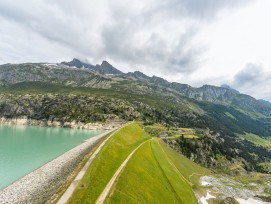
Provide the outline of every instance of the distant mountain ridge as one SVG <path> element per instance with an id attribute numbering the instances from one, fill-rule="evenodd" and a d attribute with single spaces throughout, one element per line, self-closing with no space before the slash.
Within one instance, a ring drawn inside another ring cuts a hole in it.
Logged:
<path id="1" fill-rule="evenodd" d="M 267 103 L 244 94 L 239 93 L 238 91 L 233 89 L 227 85 L 223 85 L 220 87 L 209 85 L 204 85 L 198 88 L 195 88 L 189 85 L 175 82 L 169 82 L 162 78 L 155 76 L 150 77 L 139 71 L 124 73 L 120 71 L 105 61 L 100 65 L 92 66 L 94 65 L 84 63 L 77 59 L 73 59 L 72 61 L 67 63 L 64 62 L 60 63 L 69 66 L 74 66 L 78 68 L 82 68 L 83 67 L 88 68 L 97 73 L 104 73 L 116 75 L 120 75 L 126 78 L 131 78 L 145 82 L 168 88 L 172 89 L 176 91 L 183 96 L 194 99 L 200 101 L 206 101 L 214 103 L 218 103 L 228 105 L 233 105 L 246 110 L 260 113 L 267 116 L 271 116 L 271 103 Z"/>
<path id="2" fill-rule="evenodd" d="M 94 65 L 82 62 L 79 60 L 75 58 L 72 61 L 68 62 L 61 62 L 62 65 L 67 65 L 65 66 L 71 67 L 82 68 L 87 69 L 96 73 L 103 74 L 111 74 L 115 75 L 122 74 L 122 72 L 114 67 L 106 61 L 103 61 L 101 65 L 98 65 L 98 64 L 94 66 Z"/>
<path id="3" fill-rule="evenodd" d="M 255 142 L 255 138 L 259 138 L 266 143 L 271 136 L 271 106 L 269 102 L 258 100 L 250 96 L 242 94 L 226 86 L 222 87 L 207 85 L 197 88 L 188 85 L 175 82 L 170 82 L 162 78 L 155 76 L 150 77 L 139 71 L 124 73 L 105 61 L 98 65 L 92 65 L 75 59 L 70 62 L 64 62 L 55 64 L 49 63 L 0 64 L 0 118 L 16 120 L 22 118 L 38 121 L 43 124 L 57 124 L 64 127 L 68 123 L 76 123 L 83 124 L 99 122 L 105 123 L 116 120 L 132 121 L 133 120 L 142 121 L 144 125 L 163 124 L 174 128 L 178 127 L 193 128 L 212 133 L 217 136 L 208 139 L 208 146 L 200 146 L 201 137 L 190 142 L 186 153 L 191 153 L 199 158 L 207 158 L 215 165 L 217 153 L 227 158 L 227 162 L 234 163 L 236 159 L 241 159 L 242 164 L 248 171 L 258 167 L 259 163 L 271 161 L 270 148 L 264 146 L 260 146 Z M 249 141 L 246 136 L 255 136 Z"/>
<path id="4" fill-rule="evenodd" d="M 175 82 L 169 82 L 162 78 L 155 76 L 150 77 L 139 71 L 124 73 L 113 66 L 106 61 L 104 61 L 99 65 L 94 65 L 83 62 L 77 59 L 74 59 L 69 62 L 62 62 L 58 64 L 31 63 L 19 64 L 12 64 L 0 65 L 0 85 L 7 85 L 27 81 L 37 81 L 59 83 L 71 86 L 79 86 L 95 88 L 103 88 L 105 89 L 114 87 L 120 90 L 128 90 L 132 92 L 150 94 L 154 91 L 158 92 L 162 95 L 173 93 L 199 101 L 203 101 L 230 106 L 234 106 L 238 108 L 249 112 L 256 113 L 257 117 L 267 116 L 271 116 L 271 105 L 270 103 L 259 100 L 247 95 L 241 94 L 237 91 L 227 86 L 220 87 L 209 85 L 203 85 L 202 87 L 196 88 L 189 85 Z"/>

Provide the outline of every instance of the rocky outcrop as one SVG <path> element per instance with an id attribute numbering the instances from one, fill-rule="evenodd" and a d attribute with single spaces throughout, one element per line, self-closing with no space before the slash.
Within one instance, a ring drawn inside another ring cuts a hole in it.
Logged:
<path id="1" fill-rule="evenodd" d="M 180 95 L 200 101 L 205 101 L 218 104 L 227 105 L 231 105 L 252 113 L 261 114 L 267 116 L 271 116 L 271 104 L 265 103 L 247 95 L 241 94 L 237 91 L 227 86 L 220 87 L 208 85 L 203 86 L 198 88 L 192 87 L 186 84 L 182 84 L 174 82 L 172 83 L 162 78 L 154 76 L 150 77 L 139 71 L 134 72 L 124 73 L 114 67 L 106 61 L 103 61 L 101 65 L 94 65 L 86 63 L 74 58 L 71 62 L 63 62 L 59 64 L 30 63 L 20 64 L 10 64 L 0 65 L 0 86 L 12 85 L 24 82 L 35 82 L 50 83 L 74 87 L 83 87 L 107 89 L 113 88 L 121 91 L 126 90 L 124 91 L 140 94 L 150 94 L 157 93 L 163 96 L 174 94 Z"/>
<path id="2" fill-rule="evenodd" d="M 117 123 L 123 121 L 132 120 L 139 117 L 140 113 L 134 108 L 132 104 L 125 100 L 106 97 L 95 97 L 87 95 L 61 94 L 52 94 L 24 94 L 20 95 L 0 94 L 0 117 L 13 120 L 18 118 L 27 117 L 29 124 L 35 123 L 53 126 L 55 125 L 60 126 L 68 127 L 72 126 L 83 127 L 92 129 L 91 126 L 96 123 L 101 124 L 106 124 Z"/>
<path id="3" fill-rule="evenodd" d="M 81 61 L 78 59 L 74 58 L 72 61 L 68 62 L 61 62 L 61 64 L 69 67 L 82 68 L 86 68 L 91 70 L 94 69 L 95 66 L 88 63 L 85 63 Z"/>
<path id="4" fill-rule="evenodd" d="M 98 75 L 85 69 L 75 69 L 67 67 L 62 65 L 56 64 L 29 63 L 24 64 L 10 64 L 0 65 L 0 84 L 4 85 L 8 85 L 17 84 L 23 82 L 43 82 L 56 84 L 61 85 L 67 85 L 75 87 L 76 86 L 84 87 L 103 88 L 108 88 L 113 81 L 109 78 Z"/>
<path id="5" fill-rule="evenodd" d="M 75 59 L 71 60 L 73 61 L 67 62 L 61 62 L 61 64 L 69 67 L 73 67 L 82 69 L 86 69 L 98 74 L 106 74 L 115 75 L 122 74 L 122 72 L 114 67 L 106 61 L 103 61 L 101 65 L 98 65 L 98 64 L 95 66 L 91 64 L 87 63 L 85 63 L 75 58 Z"/>
<path id="6" fill-rule="evenodd" d="M 122 72 L 114 67 L 106 61 L 103 61 L 101 65 L 96 65 L 96 67 L 99 72 L 99 73 L 103 74 L 116 75 L 122 74 Z"/>
<path id="7" fill-rule="evenodd" d="M 10 119 L 2 117 L 1 119 L 0 117 L 0 124 L 15 125 L 24 125 L 43 126 L 58 127 L 73 128 L 80 129 L 99 130 L 109 130 L 120 127 L 123 123 L 124 122 L 116 121 L 114 122 L 112 121 L 108 123 L 84 123 L 75 121 L 69 122 L 52 121 L 42 120 L 37 120 L 29 119 L 26 117 L 14 118 Z"/>
<path id="8" fill-rule="evenodd" d="M 265 184 L 261 185 L 253 183 L 250 183 L 246 185 L 243 183 L 238 182 L 230 178 L 221 176 L 216 178 L 208 176 L 202 176 L 200 180 L 201 180 L 201 186 L 207 187 L 211 190 L 212 188 L 212 192 L 216 194 L 219 194 L 218 197 L 223 198 L 231 197 L 236 199 L 237 200 L 242 199 L 240 200 L 247 201 L 247 203 L 267 203 L 256 197 L 259 196 L 264 192 L 264 188 Z M 269 178 L 270 180 L 270 176 L 268 176 Z M 250 187 L 253 186 L 253 188 Z"/>

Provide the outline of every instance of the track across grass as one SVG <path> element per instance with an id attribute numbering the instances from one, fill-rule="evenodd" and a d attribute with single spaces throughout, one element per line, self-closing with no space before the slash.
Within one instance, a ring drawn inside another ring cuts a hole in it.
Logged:
<path id="1" fill-rule="evenodd" d="M 126 126 L 120 130 L 110 138 L 93 161 L 82 180 L 78 184 L 71 198 L 67 203 L 94 203 L 97 199 L 118 168 L 131 152 L 141 143 L 146 140 L 151 138 L 135 123 Z"/>
<path id="2" fill-rule="evenodd" d="M 157 138 L 153 138 L 152 140 L 148 141 L 137 150 L 130 160 L 117 181 L 111 190 L 110 194 L 104 203 L 192 203 L 198 203 L 190 186 L 175 168 L 171 165 L 167 156 L 162 149 Z"/>
<path id="3" fill-rule="evenodd" d="M 192 204 L 197 203 L 192 187 L 198 184 L 199 175 L 203 175 L 208 173 L 205 169 L 195 164 L 191 161 L 166 146 L 162 140 L 155 137 L 151 138 L 136 122 L 128 125 L 120 130 L 110 138 L 93 161 L 82 180 L 78 184 L 72 197 L 68 203 L 95 203 L 111 179 L 114 178 L 113 184 L 107 190 L 106 197 L 101 201 L 104 203 L 186 203 Z M 118 170 L 126 159 L 125 165 L 118 173 Z M 117 176 L 113 177 L 117 172 Z"/>

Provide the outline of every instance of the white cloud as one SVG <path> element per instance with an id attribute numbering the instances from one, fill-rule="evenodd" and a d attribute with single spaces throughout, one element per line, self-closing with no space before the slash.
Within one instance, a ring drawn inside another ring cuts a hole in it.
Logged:
<path id="1" fill-rule="evenodd" d="M 234 80 L 231 82 L 231 86 L 239 90 L 244 93 L 255 96 L 256 98 L 261 99 L 265 98 L 271 101 L 270 90 L 269 88 L 271 83 L 271 71 L 264 71 L 264 70 L 261 64 L 249 63 L 241 70 L 234 76 Z"/>
<path id="2" fill-rule="evenodd" d="M 150 75 L 162 76 L 169 80 L 199 86 L 203 84 L 210 84 L 219 85 L 223 83 L 230 83 L 243 66 L 249 62 L 254 62 L 262 64 L 262 72 L 269 73 L 271 65 L 271 42 L 270 38 L 271 32 L 268 25 L 271 14 L 269 10 L 271 2 L 262 0 L 204 0 L 133 0 L 129 1 L 121 0 L 106 0 L 96 1 L 80 0 L 76 1 L 70 0 L 23 0 L 19 1 L 9 0 L 0 0 L 0 48 L 1 52 L 0 63 L 16 63 L 29 61 L 36 62 L 44 61 L 55 62 L 72 59 L 74 57 L 85 59 L 95 64 L 105 59 L 124 71 L 140 70 Z M 267 90 L 260 95 L 255 92 L 248 92 L 266 99 L 271 95 Z M 242 91 L 247 92 L 252 88 L 238 86 Z M 270 85 L 268 79 L 261 87 Z"/>

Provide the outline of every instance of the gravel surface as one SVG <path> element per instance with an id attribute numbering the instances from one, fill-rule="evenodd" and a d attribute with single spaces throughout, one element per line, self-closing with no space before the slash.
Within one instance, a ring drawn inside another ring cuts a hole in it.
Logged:
<path id="1" fill-rule="evenodd" d="M 223 194 L 227 197 L 231 197 L 242 200 L 255 200 L 253 201 L 261 202 L 261 201 L 257 198 L 255 198 L 256 195 L 260 195 L 263 191 L 262 189 L 252 190 L 247 189 L 244 185 L 244 184 L 237 182 L 231 179 L 225 177 L 217 178 L 207 176 L 203 176 L 202 178 L 201 176 L 201 185 L 204 186 L 210 187 L 217 193 Z M 256 185 L 253 183 L 251 183 L 251 185 Z M 262 202 L 262 203 L 266 203 L 264 202 Z"/>

